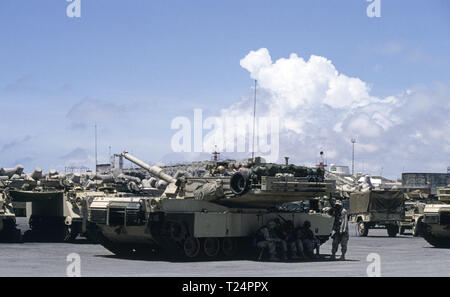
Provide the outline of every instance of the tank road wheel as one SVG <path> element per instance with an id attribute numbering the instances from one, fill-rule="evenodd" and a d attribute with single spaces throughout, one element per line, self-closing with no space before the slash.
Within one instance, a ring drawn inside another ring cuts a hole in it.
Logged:
<path id="1" fill-rule="evenodd" d="M 388 236 L 391 237 L 396 237 L 397 234 L 399 230 L 398 226 L 394 225 L 388 225 L 387 228 Z"/>
<path id="2" fill-rule="evenodd" d="M 189 237 L 188 237 L 184 240 L 183 247 L 184 254 L 186 257 L 191 259 L 197 257 L 200 251 L 200 247 L 201 247 L 199 239 L 191 236 Z"/>
<path id="3" fill-rule="evenodd" d="M 220 250 L 220 242 L 218 238 L 214 238 L 210 237 L 212 238 L 206 238 L 203 242 L 203 250 L 206 256 L 210 258 L 214 257 L 218 255 Z"/>
<path id="4" fill-rule="evenodd" d="M 225 257 L 232 257 L 236 254 L 237 250 L 237 243 L 235 238 L 234 238 L 227 237 L 223 238 L 221 243 L 222 245 L 222 253 L 223 253 Z"/>
<path id="5" fill-rule="evenodd" d="M 179 242 L 183 240 L 183 238 L 185 238 L 187 232 L 186 231 L 184 227 L 180 224 L 175 222 L 170 222 L 168 228 L 169 228 L 170 236 L 174 241 Z"/>
<path id="6" fill-rule="evenodd" d="M 361 237 L 366 237 L 368 234 L 369 229 L 367 225 L 367 224 L 362 221 L 361 220 L 358 224 L 358 236 Z"/>

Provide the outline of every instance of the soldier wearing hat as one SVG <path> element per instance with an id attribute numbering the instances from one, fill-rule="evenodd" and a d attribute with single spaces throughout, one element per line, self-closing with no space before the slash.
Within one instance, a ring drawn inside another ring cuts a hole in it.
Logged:
<path id="1" fill-rule="evenodd" d="M 337 200 L 334 205 L 332 211 L 335 217 L 332 234 L 333 241 L 332 244 L 332 255 L 330 259 L 335 260 L 336 256 L 335 256 L 340 243 L 341 249 L 342 254 L 340 258 L 341 260 L 345 260 L 345 256 L 347 249 L 347 244 L 349 239 L 348 228 L 348 221 L 347 210 L 343 206 L 341 201 Z"/>

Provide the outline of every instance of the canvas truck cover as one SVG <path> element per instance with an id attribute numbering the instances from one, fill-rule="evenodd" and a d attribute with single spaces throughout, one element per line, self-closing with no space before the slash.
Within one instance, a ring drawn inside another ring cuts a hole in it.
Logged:
<path id="1" fill-rule="evenodd" d="M 400 191 L 370 191 L 366 192 L 355 192 L 350 195 L 350 208 L 349 213 L 352 214 L 372 212 L 387 213 L 394 213 L 399 212 L 399 210 L 404 204 L 404 194 Z"/>

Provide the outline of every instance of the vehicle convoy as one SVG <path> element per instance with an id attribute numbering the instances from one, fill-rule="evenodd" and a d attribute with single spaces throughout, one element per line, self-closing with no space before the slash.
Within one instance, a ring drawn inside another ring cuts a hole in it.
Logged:
<path id="1" fill-rule="evenodd" d="M 13 206 L 11 202 L 8 198 L 5 192 L 6 190 L 6 186 L 4 182 L 0 180 L 0 242 L 21 242 L 21 234 L 20 230 L 16 228 L 16 220 L 14 211 Z"/>
<path id="2" fill-rule="evenodd" d="M 89 221 L 95 223 L 100 230 L 99 241 L 106 248 L 115 254 L 122 256 L 147 255 L 177 257 L 192 259 L 204 258 L 210 259 L 222 256 L 231 257 L 242 251 L 244 246 L 251 245 L 252 239 L 258 229 L 274 218 L 290 220 L 297 226 L 307 220 L 311 222 L 311 228 L 323 243 L 330 237 L 334 218 L 326 214 L 306 212 L 293 212 L 278 210 L 275 206 L 287 202 L 306 200 L 333 193 L 335 183 L 323 181 L 323 169 L 319 168 L 312 169 L 293 165 L 282 166 L 275 164 L 250 162 L 244 167 L 230 169 L 232 165 L 227 169 L 221 165 L 218 172 L 201 177 L 194 177 L 178 174 L 173 177 L 163 172 L 161 168 L 148 165 L 124 151 L 123 157 L 145 169 L 153 175 L 168 183 L 163 195 L 151 195 L 122 198 L 113 195 L 94 199 L 89 208 Z"/>
<path id="3" fill-rule="evenodd" d="M 419 229 L 420 235 L 430 244 L 436 247 L 443 247 L 450 248 L 450 185 L 444 188 L 437 188 L 437 192 L 438 202 L 426 205 L 424 211 L 423 221 Z"/>
<path id="4" fill-rule="evenodd" d="M 395 237 L 399 231 L 400 222 L 404 220 L 404 194 L 400 191 L 388 190 L 390 191 L 380 190 L 371 190 L 363 192 L 355 192 L 350 195 L 349 221 L 357 224 L 358 236 L 367 236 L 370 229 L 387 229 L 388 235 L 391 237 Z"/>

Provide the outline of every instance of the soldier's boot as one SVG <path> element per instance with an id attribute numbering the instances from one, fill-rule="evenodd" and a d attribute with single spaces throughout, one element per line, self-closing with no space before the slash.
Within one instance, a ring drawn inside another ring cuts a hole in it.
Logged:
<path id="1" fill-rule="evenodd" d="M 336 260 L 335 252 L 334 254 L 333 252 L 330 258 L 330 260 Z"/>
<path id="2" fill-rule="evenodd" d="M 340 258 L 341 261 L 345 261 L 345 253 L 343 253 Z"/>

